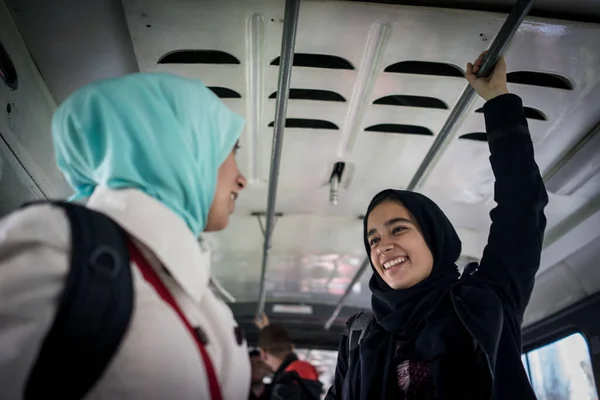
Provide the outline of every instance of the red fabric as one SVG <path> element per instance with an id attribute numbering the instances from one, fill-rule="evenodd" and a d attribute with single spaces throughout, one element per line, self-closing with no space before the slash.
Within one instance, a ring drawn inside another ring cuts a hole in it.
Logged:
<path id="1" fill-rule="evenodd" d="M 314 366 L 307 362 L 298 360 L 291 363 L 285 370 L 286 372 L 295 371 L 302 379 L 313 380 L 318 380 L 319 376 L 318 372 Z"/>
<path id="2" fill-rule="evenodd" d="M 211 397 L 212 400 L 223 400 L 218 380 L 211 360 L 205 348 L 200 339 L 191 325 L 164 284 L 142 255 L 139 250 L 134 244 L 130 242 L 129 247 L 130 255 L 133 262 L 137 265 L 146 281 L 150 283 L 163 300 L 175 311 L 186 327 L 197 344 L 199 351 L 205 365 L 208 379 Z"/>

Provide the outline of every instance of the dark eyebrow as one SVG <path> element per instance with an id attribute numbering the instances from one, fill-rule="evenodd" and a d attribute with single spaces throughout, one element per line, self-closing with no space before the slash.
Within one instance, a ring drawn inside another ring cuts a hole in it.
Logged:
<path id="1" fill-rule="evenodd" d="M 398 217 L 389 220 L 385 222 L 384 226 L 388 227 L 395 224 L 400 222 L 412 224 L 412 223 L 413 222 L 408 219 L 402 217 Z M 377 229 L 375 228 L 370 230 L 369 230 L 367 234 L 367 238 L 377 233 Z"/>

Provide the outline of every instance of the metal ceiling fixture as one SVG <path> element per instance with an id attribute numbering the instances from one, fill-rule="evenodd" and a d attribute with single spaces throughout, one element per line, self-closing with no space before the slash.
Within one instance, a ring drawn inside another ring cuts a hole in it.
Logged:
<path id="1" fill-rule="evenodd" d="M 330 179 L 329 183 L 330 187 L 330 193 L 329 200 L 331 205 L 336 206 L 339 200 L 339 190 L 342 177 L 345 167 L 345 162 L 336 162 L 333 169 Z"/>
<path id="2" fill-rule="evenodd" d="M 281 59 L 278 78 L 278 85 L 275 114 L 274 129 L 267 203 L 266 225 L 264 235 L 263 255 L 260 282 L 260 291 L 256 317 L 264 312 L 266 296 L 266 290 L 265 281 L 274 223 L 276 218 L 275 211 L 276 198 L 285 123 L 290 86 L 296 38 L 300 4 L 300 0 L 286 0 L 285 7 L 281 51 Z"/>
<path id="3" fill-rule="evenodd" d="M 435 166 L 443 152 L 454 137 L 455 130 L 475 96 L 475 91 L 468 84 L 464 91 L 422 162 L 406 190 L 415 190 Z M 492 71 L 499 59 L 505 52 L 512 38 L 533 5 L 533 0 L 518 0 L 490 47 L 477 76 L 486 78 Z M 329 329 L 344 305 L 345 300 L 351 291 L 353 286 L 360 278 L 370 264 L 370 260 L 366 257 L 340 299 L 332 315 L 325 324 L 325 329 Z"/>

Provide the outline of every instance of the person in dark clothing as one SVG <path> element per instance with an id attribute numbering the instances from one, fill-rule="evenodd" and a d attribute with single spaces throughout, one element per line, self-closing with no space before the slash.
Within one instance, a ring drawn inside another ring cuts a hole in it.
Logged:
<path id="1" fill-rule="evenodd" d="M 263 361 L 275 372 L 269 390 L 269 400 L 317 400 L 321 397 L 322 384 L 319 380 L 319 375 L 315 367 L 307 362 L 299 360 L 294 351 L 294 346 L 286 330 L 279 325 L 269 324 L 261 329 L 258 340 L 258 347 Z"/>
<path id="2" fill-rule="evenodd" d="M 350 351 L 348 338 L 355 315 L 348 321 L 346 332 L 341 339 L 334 383 L 327 395 L 326 399 L 409 399 L 413 400 L 482 399 L 536 399 L 521 361 L 521 326 L 539 266 L 546 220 L 543 210 L 549 200 L 534 156 L 534 150 L 520 97 L 508 93 L 505 62 L 501 58 L 489 79 L 479 79 L 475 75 L 481 66 L 485 53 L 473 64 L 467 65 L 467 79 L 476 92 L 486 100 L 484 110 L 491 165 L 495 176 L 495 207 L 490 214 L 492 222 L 488 239 L 480 264 L 471 263 L 460 278 L 455 263 L 461 252 L 461 241 L 449 220 L 434 202 L 419 193 L 388 189 L 376 195 L 369 206 L 364 221 L 364 242 L 374 273 L 369 283 L 374 317 L 357 347 Z"/>
<path id="3" fill-rule="evenodd" d="M 260 351 L 254 350 L 249 352 L 249 355 L 251 363 L 251 377 L 250 400 L 268 400 L 269 386 L 264 383 L 264 378 L 268 376 L 271 372 L 269 367 L 262 361 Z"/>

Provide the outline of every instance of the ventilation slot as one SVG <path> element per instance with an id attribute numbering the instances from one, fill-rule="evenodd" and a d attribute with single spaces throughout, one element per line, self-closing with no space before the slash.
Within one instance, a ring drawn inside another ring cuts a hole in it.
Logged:
<path id="1" fill-rule="evenodd" d="M 433 136 L 433 133 L 427 128 L 420 126 L 411 125 L 391 124 L 380 124 L 371 126 L 365 129 L 365 131 L 374 132 L 390 133 L 399 134 L 409 134 L 416 135 Z"/>
<path id="2" fill-rule="evenodd" d="M 527 119 L 545 121 L 547 120 L 546 116 L 540 111 L 536 109 L 529 107 L 523 107 L 525 116 Z M 483 113 L 483 108 L 480 108 L 475 111 L 477 113 Z"/>
<path id="3" fill-rule="evenodd" d="M 459 68 L 451 64 L 431 62 L 415 61 L 406 61 L 397 63 L 396 63 L 387 67 L 383 72 L 399 73 L 425 75 L 455 77 L 464 77 L 463 71 Z"/>
<path id="4" fill-rule="evenodd" d="M 0 41 L 0 78 L 9 89 L 13 91 L 18 89 L 19 84 L 17 72 L 11 59 L 4 47 Z"/>
<path id="5" fill-rule="evenodd" d="M 487 142 L 487 134 L 483 132 L 473 132 L 475 133 L 471 133 L 460 136 L 460 139 L 465 139 L 470 140 L 483 142 Z"/>
<path id="6" fill-rule="evenodd" d="M 416 96 L 402 95 L 393 95 L 384 97 L 375 100 L 373 104 L 387 105 L 398 106 L 415 107 L 437 109 L 448 109 L 448 106 L 441 100 L 435 98 L 429 97 Z"/>
<path id="7" fill-rule="evenodd" d="M 222 99 L 226 99 L 241 98 L 241 95 L 237 92 L 233 90 L 227 88 L 221 87 L 208 87 L 209 89 L 215 93 L 218 97 Z"/>
<path id="8" fill-rule="evenodd" d="M 290 118 L 286 119 L 285 128 L 295 128 L 316 129 L 335 130 L 339 130 L 339 127 L 333 123 L 328 121 L 315 119 L 307 119 Z M 268 127 L 273 127 L 275 122 L 271 122 Z"/>
<path id="9" fill-rule="evenodd" d="M 350 62 L 343 58 L 336 56 L 320 54 L 296 53 L 293 60 L 293 66 L 298 67 L 309 67 L 316 68 L 331 69 L 354 70 L 353 66 Z M 280 63 L 280 57 L 276 57 L 270 64 L 278 66 Z"/>
<path id="10" fill-rule="evenodd" d="M 515 71 L 507 74 L 507 81 L 510 83 L 514 83 L 526 85 L 545 87 L 567 90 L 573 90 L 573 85 L 568 79 L 562 76 L 554 74 L 536 72 L 526 71 Z"/>
<path id="11" fill-rule="evenodd" d="M 318 101 L 341 102 L 346 102 L 345 98 L 336 92 L 324 90 L 302 89 L 290 89 L 289 98 L 291 100 L 311 100 Z M 273 92 L 269 97 L 271 99 L 275 99 L 277 96 L 277 92 Z"/>
<path id="12" fill-rule="evenodd" d="M 158 62 L 158 64 L 240 64 L 240 61 L 234 56 L 226 52 L 214 50 L 178 50 L 164 55 Z"/>

